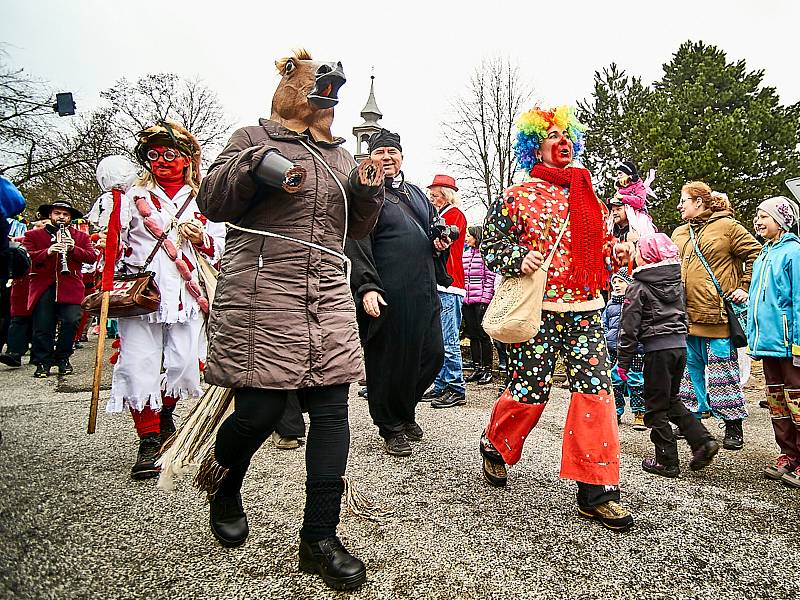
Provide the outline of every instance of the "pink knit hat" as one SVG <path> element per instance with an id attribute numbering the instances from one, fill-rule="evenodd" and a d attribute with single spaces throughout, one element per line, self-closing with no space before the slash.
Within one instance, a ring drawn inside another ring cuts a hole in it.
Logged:
<path id="1" fill-rule="evenodd" d="M 638 249 L 643 259 L 649 263 L 655 263 L 671 259 L 675 259 L 678 255 L 678 248 L 666 234 L 660 232 L 645 235 L 641 237 L 638 243 Z"/>

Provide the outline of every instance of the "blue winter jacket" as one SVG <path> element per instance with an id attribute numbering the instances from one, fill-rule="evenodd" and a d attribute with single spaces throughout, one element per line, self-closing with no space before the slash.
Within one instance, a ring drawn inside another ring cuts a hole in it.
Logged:
<path id="1" fill-rule="evenodd" d="M 618 301 L 615 299 L 610 299 L 601 315 L 607 346 L 611 351 L 616 352 L 620 328 L 623 296 Z M 637 345 L 637 353 L 644 354 L 644 348 L 641 343 Z"/>
<path id="2" fill-rule="evenodd" d="M 749 291 L 747 335 L 750 354 L 756 357 L 772 357 L 787 358 L 800 355 L 800 237 L 791 233 L 786 233 L 776 242 L 766 242 L 753 265 L 752 278 Z"/>
<path id="3" fill-rule="evenodd" d="M 609 301 L 602 313 L 602 323 L 604 328 L 605 336 L 608 348 L 612 351 L 616 351 L 621 317 L 622 303 L 621 298 L 620 301 L 609 300 Z"/>

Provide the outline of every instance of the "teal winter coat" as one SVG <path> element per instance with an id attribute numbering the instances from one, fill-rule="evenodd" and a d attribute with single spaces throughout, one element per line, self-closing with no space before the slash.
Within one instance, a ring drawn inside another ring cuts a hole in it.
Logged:
<path id="1" fill-rule="evenodd" d="M 786 233 L 776 242 L 766 242 L 753 265 L 752 278 L 749 292 L 747 336 L 750 354 L 755 357 L 768 357 L 789 358 L 800 355 L 800 237 L 791 233 Z"/>

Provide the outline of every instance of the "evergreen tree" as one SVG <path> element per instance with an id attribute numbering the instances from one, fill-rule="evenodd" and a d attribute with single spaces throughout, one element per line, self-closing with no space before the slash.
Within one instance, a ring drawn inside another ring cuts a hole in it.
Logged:
<path id="1" fill-rule="evenodd" d="M 621 160 L 633 160 L 640 166 L 644 155 L 641 151 L 642 145 L 642 132 L 636 127 L 642 112 L 646 107 L 652 92 L 642 84 L 640 78 L 629 77 L 613 63 L 601 72 L 595 72 L 593 98 L 588 102 L 578 102 L 577 116 L 587 127 L 585 138 L 586 151 L 582 155 L 581 160 L 595 178 L 596 190 L 601 199 L 610 199 L 616 191 L 613 182 L 616 173 L 615 164 Z"/>
<path id="2" fill-rule="evenodd" d="M 664 67 L 664 76 L 648 89 L 642 88 L 636 78 L 629 79 L 613 65 L 595 77 L 595 89 L 592 100 L 581 105 L 583 119 L 597 131 L 588 133 L 585 161 L 590 168 L 599 164 L 613 165 L 613 161 L 626 158 L 634 161 L 643 173 L 650 167 L 658 169 L 654 187 L 659 199 L 649 204 L 654 220 L 662 230 L 669 232 L 680 223 L 676 208 L 681 186 L 689 180 L 703 180 L 714 189 L 728 194 L 741 221 L 748 226 L 758 204 L 769 196 L 786 193 L 783 183 L 787 178 L 800 174 L 800 103 L 789 106 L 781 105 L 775 88 L 763 86 L 763 70 L 748 71 L 744 60 L 728 63 L 725 53 L 712 45 L 690 41 L 683 44 Z"/>

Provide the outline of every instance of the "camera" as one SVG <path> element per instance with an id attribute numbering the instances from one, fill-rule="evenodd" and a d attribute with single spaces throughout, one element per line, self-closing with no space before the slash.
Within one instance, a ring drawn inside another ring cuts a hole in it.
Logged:
<path id="1" fill-rule="evenodd" d="M 431 229 L 433 236 L 444 240 L 449 239 L 452 241 L 456 241 L 459 236 L 459 230 L 457 226 L 453 225 L 448 225 L 443 217 L 438 217 L 432 224 Z"/>

